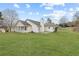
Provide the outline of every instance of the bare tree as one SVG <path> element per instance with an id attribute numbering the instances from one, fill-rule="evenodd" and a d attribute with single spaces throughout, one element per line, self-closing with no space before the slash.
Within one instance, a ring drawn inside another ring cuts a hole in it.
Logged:
<path id="1" fill-rule="evenodd" d="M 73 17 L 74 17 L 74 20 L 79 20 L 79 11 L 76 11 L 76 12 Z"/>
<path id="2" fill-rule="evenodd" d="M 8 29 L 8 31 L 12 32 L 11 31 L 13 26 L 14 26 L 14 23 L 17 19 L 18 21 L 18 16 L 16 11 L 11 9 L 6 9 L 2 11 L 3 19 L 4 17 L 4 22 L 6 25 Z"/>
<path id="3" fill-rule="evenodd" d="M 73 17 L 73 22 L 75 22 L 75 26 L 78 25 L 79 25 L 79 11 L 76 11 L 76 12 Z"/>
<path id="4" fill-rule="evenodd" d="M 62 27 L 65 27 L 66 22 L 67 24 L 67 19 L 64 15 L 62 18 L 61 16 L 60 22 L 59 22 Z"/>
<path id="5" fill-rule="evenodd" d="M 49 18 L 47 18 L 47 23 L 52 23 L 52 20 Z"/>

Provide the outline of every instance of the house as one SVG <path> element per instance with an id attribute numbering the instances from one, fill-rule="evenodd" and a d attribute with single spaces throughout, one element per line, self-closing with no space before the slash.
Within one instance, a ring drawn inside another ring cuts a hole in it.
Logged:
<path id="1" fill-rule="evenodd" d="M 31 28 L 33 32 L 40 32 L 40 26 L 41 28 L 40 22 L 28 19 L 25 21 L 32 26 Z"/>
<path id="2" fill-rule="evenodd" d="M 45 23 L 44 28 L 45 26 L 45 30 L 43 31 L 48 32 L 54 32 L 55 30 L 56 25 L 53 23 Z"/>
<path id="3" fill-rule="evenodd" d="M 3 22 L 3 20 L 0 20 L 0 32 L 6 32 L 6 27 Z"/>
<path id="4" fill-rule="evenodd" d="M 33 27 L 25 21 L 20 20 L 18 21 L 17 22 L 15 25 L 14 31 L 17 32 L 31 32 L 33 30 L 31 28 Z"/>
<path id="5" fill-rule="evenodd" d="M 28 19 L 25 21 L 20 20 L 16 22 L 18 23 L 16 23 L 14 31 L 17 32 L 37 32 L 35 33 L 42 32 L 54 32 L 55 28 L 55 24 L 53 23 L 44 23 L 44 21 L 42 19 L 40 22 L 29 19 Z"/>

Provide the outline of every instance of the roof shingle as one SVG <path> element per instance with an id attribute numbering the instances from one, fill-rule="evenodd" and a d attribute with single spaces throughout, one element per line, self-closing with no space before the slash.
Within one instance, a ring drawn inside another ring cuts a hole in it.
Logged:
<path id="1" fill-rule="evenodd" d="M 40 22 L 29 19 L 25 20 L 28 21 L 29 21 L 37 25 L 38 26 L 40 26 Z"/>

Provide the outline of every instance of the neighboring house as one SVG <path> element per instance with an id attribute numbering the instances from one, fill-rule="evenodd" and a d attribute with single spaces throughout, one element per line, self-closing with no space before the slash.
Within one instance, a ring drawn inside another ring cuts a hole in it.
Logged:
<path id="1" fill-rule="evenodd" d="M 55 30 L 56 25 L 53 23 L 45 23 L 44 27 L 45 25 L 45 31 L 48 32 L 54 32 Z"/>
<path id="2" fill-rule="evenodd" d="M 43 19 L 41 22 L 40 20 L 40 22 L 28 19 L 26 21 L 22 21 L 22 20 L 17 21 L 17 23 L 16 23 L 14 31 L 17 32 L 37 32 L 35 33 L 42 32 L 54 32 L 55 28 L 55 24 L 53 23 L 44 23 Z"/>
<path id="3" fill-rule="evenodd" d="M 3 22 L 3 20 L 0 20 L 0 32 L 5 32 L 6 31 L 6 27 Z"/>

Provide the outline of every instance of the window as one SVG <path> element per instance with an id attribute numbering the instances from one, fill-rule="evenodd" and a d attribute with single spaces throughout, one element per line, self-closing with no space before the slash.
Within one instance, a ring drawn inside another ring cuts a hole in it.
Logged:
<path id="1" fill-rule="evenodd" d="M 24 26 L 21 26 L 21 30 L 24 30 Z"/>
<path id="2" fill-rule="evenodd" d="M 25 25 L 25 30 L 27 30 L 27 27 Z"/>
<path id="3" fill-rule="evenodd" d="M 50 29 L 50 27 L 47 28 Z"/>

